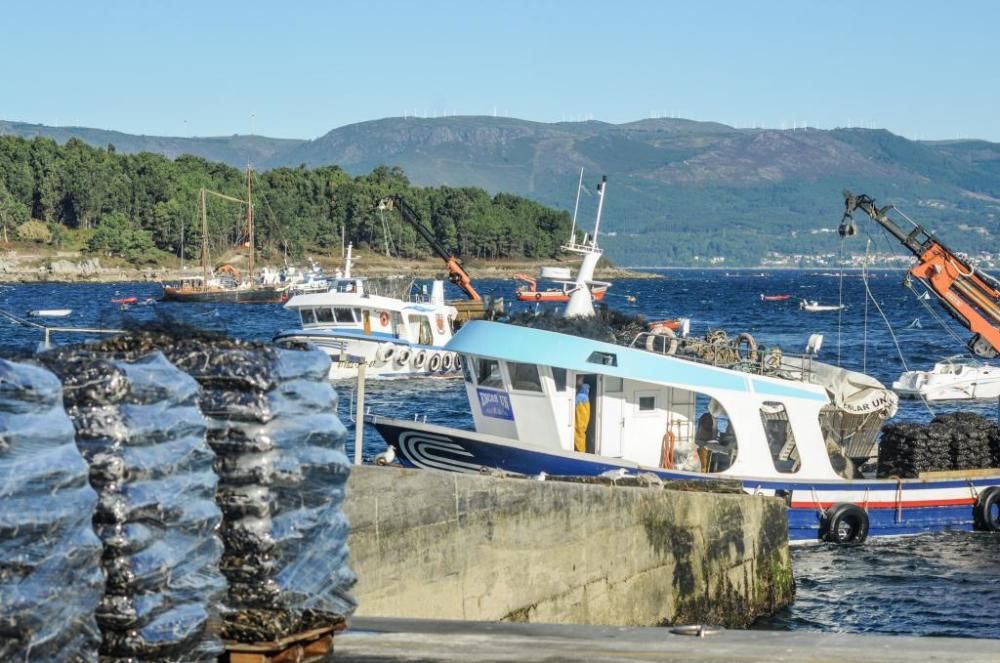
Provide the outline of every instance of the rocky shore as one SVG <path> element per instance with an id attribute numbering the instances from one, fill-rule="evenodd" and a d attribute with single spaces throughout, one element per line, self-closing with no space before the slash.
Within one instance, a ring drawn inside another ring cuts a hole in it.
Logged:
<path id="1" fill-rule="evenodd" d="M 0 254 L 0 282 L 116 282 L 133 281 L 168 282 L 198 275 L 201 269 L 196 265 L 188 265 L 183 270 L 176 266 L 134 266 L 115 259 L 105 260 L 75 252 L 64 251 L 48 255 L 25 253 L 12 250 Z M 355 273 L 370 276 L 405 274 L 417 278 L 433 278 L 446 276 L 442 261 L 435 259 L 415 260 L 387 257 L 375 254 L 356 254 Z M 540 266 L 553 264 L 553 260 L 541 261 L 470 261 L 464 265 L 474 279 L 499 279 L 512 278 L 516 274 L 536 275 Z M 611 280 L 630 278 L 658 278 L 658 275 L 613 267 L 598 267 L 595 278 Z M 332 274 L 340 262 L 329 258 L 315 261 Z M 575 269 L 576 261 L 565 263 Z"/>

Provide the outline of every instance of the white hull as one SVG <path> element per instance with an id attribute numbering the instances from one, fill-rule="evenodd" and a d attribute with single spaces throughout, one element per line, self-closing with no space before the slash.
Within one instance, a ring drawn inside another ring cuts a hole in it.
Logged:
<path id="1" fill-rule="evenodd" d="M 902 374 L 892 385 L 893 390 L 901 396 L 909 398 L 921 398 L 928 401 L 963 400 L 992 400 L 1000 398 L 1000 368 L 965 358 L 951 358 L 937 363 L 931 371 L 909 371 Z"/>
<path id="2" fill-rule="evenodd" d="M 357 377 L 358 367 L 363 363 L 366 367 L 366 377 L 386 377 L 393 378 L 457 374 L 460 370 L 460 361 L 455 353 L 449 352 L 440 347 L 409 345 L 386 339 L 346 337 L 287 334 L 282 339 L 311 343 L 331 356 L 332 361 L 329 376 L 330 380 L 353 379 Z"/>

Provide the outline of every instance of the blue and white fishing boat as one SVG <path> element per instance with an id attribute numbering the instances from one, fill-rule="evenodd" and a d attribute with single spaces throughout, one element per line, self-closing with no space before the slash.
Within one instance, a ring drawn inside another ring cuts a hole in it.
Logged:
<path id="1" fill-rule="evenodd" d="M 447 351 L 444 347 L 452 337 L 457 310 L 444 302 L 444 281 L 434 281 L 429 296 L 422 295 L 390 296 L 380 295 L 369 279 L 351 275 L 352 260 L 349 246 L 344 272 L 331 280 L 328 291 L 296 295 L 285 304 L 285 308 L 295 311 L 299 316 L 301 328 L 279 332 L 274 340 L 290 340 L 312 343 L 332 357 L 330 379 L 349 379 L 357 376 L 357 368 L 363 363 L 366 367 L 366 375 L 374 377 L 402 377 L 441 374 L 457 371 L 460 361 L 454 352 Z M 405 290 L 410 291 L 410 282 L 406 281 Z"/>
<path id="2" fill-rule="evenodd" d="M 457 333 L 446 349 L 460 355 L 475 431 L 376 416 L 369 418 L 404 466 L 474 473 L 490 468 L 526 475 L 639 475 L 652 473 L 664 481 L 727 478 L 739 481 L 747 493 L 782 497 L 787 502 L 790 540 L 858 543 L 871 536 L 900 535 L 940 529 L 1000 529 L 1000 470 L 934 473 L 911 479 L 864 479 L 859 468 L 877 457 L 877 436 L 884 421 L 895 413 L 898 397 L 873 378 L 815 361 L 822 337 L 813 336 L 804 357 L 758 352 L 752 342 L 732 345 L 739 358 L 721 361 L 711 353 L 676 355 L 680 338 L 640 334 L 629 347 L 538 329 L 488 322 L 470 322 Z M 585 432 L 585 451 L 577 451 L 574 410 L 583 384 L 589 385 L 590 419 Z"/>

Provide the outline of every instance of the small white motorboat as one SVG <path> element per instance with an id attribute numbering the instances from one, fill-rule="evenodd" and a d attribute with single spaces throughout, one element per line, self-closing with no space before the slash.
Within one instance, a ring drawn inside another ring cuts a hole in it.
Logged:
<path id="1" fill-rule="evenodd" d="M 34 310 L 28 311 L 28 317 L 66 317 L 72 314 L 72 309 L 38 309 Z"/>
<path id="2" fill-rule="evenodd" d="M 1000 398 L 1000 368 L 966 356 L 956 355 L 937 362 L 930 371 L 909 371 L 902 373 L 892 385 L 892 390 L 902 397 L 911 398 L 922 398 L 928 401 L 957 400 L 990 400 Z"/>
<path id="3" fill-rule="evenodd" d="M 826 312 L 839 311 L 844 309 L 847 307 L 843 304 L 835 305 L 822 305 L 814 300 L 801 300 L 799 308 L 802 310 L 809 312 Z"/>

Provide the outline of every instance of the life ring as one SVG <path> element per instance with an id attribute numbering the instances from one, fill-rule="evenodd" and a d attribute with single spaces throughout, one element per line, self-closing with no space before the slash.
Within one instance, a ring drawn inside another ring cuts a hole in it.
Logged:
<path id="1" fill-rule="evenodd" d="M 536 292 L 534 296 L 536 301 L 540 301 L 541 300 L 543 296 L 542 293 L 538 292 Z"/>
<path id="2" fill-rule="evenodd" d="M 446 371 L 451 371 L 454 367 L 455 354 L 448 352 L 450 353 L 444 353 L 442 357 L 442 370 Z"/>
<path id="3" fill-rule="evenodd" d="M 975 529 L 981 531 L 996 532 L 1000 532 L 1000 486 L 993 486 L 986 489 L 979 494 L 974 509 L 974 513 Z"/>
<path id="4" fill-rule="evenodd" d="M 738 335 L 736 347 L 737 355 L 740 360 L 752 363 L 756 362 L 758 357 L 757 350 L 757 344 L 753 336 L 746 331 Z M 742 351 L 745 346 L 745 353 Z"/>
<path id="5" fill-rule="evenodd" d="M 391 361 L 396 351 L 396 346 L 391 343 L 386 343 L 380 345 L 376 353 L 376 359 L 380 362 L 387 362 Z"/>
<path id="6" fill-rule="evenodd" d="M 418 370 L 422 369 L 427 361 L 427 352 L 421 349 L 416 351 L 413 353 L 412 364 L 413 368 Z"/>
<path id="7" fill-rule="evenodd" d="M 379 315 L 379 321 L 381 326 L 385 327 L 389 325 L 390 317 L 387 311 L 382 311 Z"/>
<path id="8" fill-rule="evenodd" d="M 668 430 L 662 438 L 661 447 L 660 467 L 664 469 L 674 469 L 674 455 L 675 437 L 673 432 Z"/>
<path id="9" fill-rule="evenodd" d="M 869 530 L 869 517 L 865 510 L 856 504 L 848 503 L 839 503 L 832 506 L 824 513 L 820 527 L 820 536 L 823 540 L 841 545 L 857 545 L 863 543 L 867 538 Z"/>
<path id="10" fill-rule="evenodd" d="M 411 355 L 410 349 L 406 347 L 399 347 L 396 351 L 394 358 L 395 362 L 397 366 L 402 367 L 406 365 L 410 359 Z"/>
<path id="11" fill-rule="evenodd" d="M 442 357 L 440 353 L 434 352 L 432 354 L 431 352 L 427 361 L 427 367 L 430 372 L 436 372 L 440 370 L 442 366 Z"/>
<path id="12" fill-rule="evenodd" d="M 647 351 L 670 355 L 674 355 L 678 348 L 678 340 L 674 331 L 668 328 L 663 328 L 657 333 L 648 333 L 646 338 L 645 347 Z"/>

